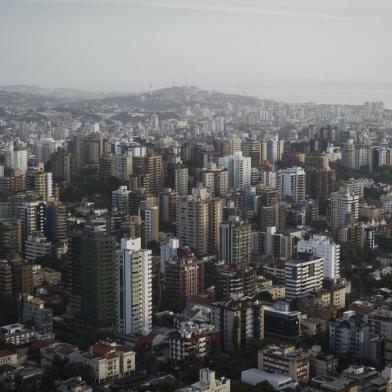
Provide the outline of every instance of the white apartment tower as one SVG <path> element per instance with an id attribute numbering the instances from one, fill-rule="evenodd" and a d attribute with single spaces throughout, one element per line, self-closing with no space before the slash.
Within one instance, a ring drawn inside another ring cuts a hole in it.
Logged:
<path id="1" fill-rule="evenodd" d="M 229 189 L 235 189 L 242 188 L 247 185 L 251 185 L 251 157 L 244 157 L 241 151 L 237 151 L 233 154 L 219 159 L 219 165 L 226 167 L 228 169 L 229 179 Z"/>
<path id="2" fill-rule="evenodd" d="M 160 270 L 162 274 L 165 274 L 165 270 L 166 264 L 170 259 L 176 257 L 177 255 L 177 250 L 179 247 L 179 240 L 176 238 L 169 238 L 166 242 L 161 245 L 160 250 L 161 250 L 160 255 Z"/>
<path id="3" fill-rule="evenodd" d="M 305 200 L 306 194 L 306 174 L 304 169 L 300 167 L 293 167 L 285 169 L 278 171 L 277 182 L 278 191 L 281 199 L 289 198 L 294 201 L 297 202 Z"/>
<path id="4" fill-rule="evenodd" d="M 127 187 L 128 186 L 120 186 L 117 190 L 113 191 L 112 192 L 112 207 L 117 209 L 125 213 L 128 213 L 129 207 L 129 196 L 130 192 Z"/>
<path id="5" fill-rule="evenodd" d="M 180 195 L 187 195 L 188 193 L 188 184 L 189 178 L 188 169 L 185 165 L 178 164 L 175 169 L 175 189 L 178 193 Z"/>
<path id="6" fill-rule="evenodd" d="M 122 238 L 120 248 L 117 252 L 116 263 L 116 277 L 117 307 L 116 311 L 117 315 L 117 331 L 121 334 L 125 335 L 144 334 L 150 331 L 152 327 L 152 271 L 151 250 L 141 249 L 141 238 L 130 239 Z"/>
<path id="7" fill-rule="evenodd" d="M 114 155 L 114 176 L 118 178 L 120 181 L 127 182 L 129 181 L 129 177 L 133 174 L 133 164 L 132 166 L 133 159 L 131 151 L 128 151 L 123 154 L 119 155 Z"/>
<path id="8" fill-rule="evenodd" d="M 286 298 L 290 300 L 297 298 L 303 298 L 310 294 L 318 291 L 322 288 L 323 276 L 323 269 L 324 261 L 322 257 L 308 257 L 304 259 L 298 259 L 287 261 L 285 264 L 285 282 Z"/>
<path id="9" fill-rule="evenodd" d="M 347 185 L 340 187 L 339 191 L 331 193 L 331 225 L 334 229 L 350 224 L 354 223 L 358 220 L 359 214 L 359 198 L 358 194 L 355 194 L 348 184 Z"/>
<path id="10" fill-rule="evenodd" d="M 5 151 L 5 166 L 14 169 L 19 169 L 24 174 L 26 173 L 28 165 L 28 155 L 27 146 L 17 139 L 8 145 Z"/>
<path id="11" fill-rule="evenodd" d="M 338 279 L 340 276 L 340 245 L 335 243 L 333 240 L 326 236 L 318 235 L 314 235 L 308 240 L 301 239 L 298 243 L 297 248 L 298 252 L 303 253 L 311 253 L 316 256 L 324 258 L 324 265 L 323 270 L 324 278 L 333 279 Z"/>

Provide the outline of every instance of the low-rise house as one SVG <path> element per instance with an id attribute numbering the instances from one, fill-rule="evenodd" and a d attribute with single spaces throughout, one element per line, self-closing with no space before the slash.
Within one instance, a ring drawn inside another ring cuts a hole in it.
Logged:
<path id="1" fill-rule="evenodd" d="M 342 372 L 342 375 L 346 378 L 355 382 L 358 384 L 358 392 L 372 392 L 372 386 L 371 382 L 379 377 L 379 373 L 373 368 L 366 367 L 362 365 L 352 365 L 347 369 Z"/>
<path id="2" fill-rule="evenodd" d="M 176 392 L 230 392 L 230 379 L 224 377 L 217 379 L 215 375 L 215 371 L 206 368 L 200 369 L 199 376 L 199 381 L 195 383 L 190 386 L 180 389 Z"/>
<path id="3" fill-rule="evenodd" d="M 2 349 L 4 350 L 0 350 L 0 366 L 8 365 L 9 366 L 17 366 L 18 358 L 16 353 L 9 351 L 10 350 Z"/>
<path id="4" fill-rule="evenodd" d="M 294 390 L 298 384 L 298 383 L 292 380 L 289 376 L 277 373 L 273 373 L 269 372 L 259 369 L 252 368 L 241 372 L 241 382 L 255 386 L 262 382 L 268 382 L 275 391 L 282 391 L 288 389 Z"/>
<path id="5" fill-rule="evenodd" d="M 354 381 L 353 381 L 344 377 L 337 378 L 333 377 L 319 376 L 312 378 L 311 383 L 310 382 L 311 387 L 317 390 L 325 392 L 358 392 L 358 384 Z"/>
<path id="6" fill-rule="evenodd" d="M 135 369 L 135 357 L 136 353 L 128 347 L 119 344 L 111 341 L 100 341 L 92 345 L 88 351 L 84 352 L 77 351 L 69 355 L 69 360 L 72 362 L 80 362 L 87 366 L 92 370 L 94 382 L 99 384 L 116 378 L 120 378 L 131 374 Z"/>
<path id="7" fill-rule="evenodd" d="M 51 364 L 55 358 L 60 359 L 68 359 L 71 354 L 78 351 L 79 348 L 70 344 L 61 342 L 56 342 L 48 346 L 40 349 L 41 362 L 44 364 Z"/>
<path id="8" fill-rule="evenodd" d="M 92 387 L 88 385 L 83 381 L 81 377 L 74 377 L 69 379 L 62 381 L 64 380 L 59 380 L 55 381 L 55 384 L 56 392 L 91 392 L 93 391 Z"/>
<path id="9" fill-rule="evenodd" d="M 5 343 L 12 344 L 16 346 L 21 346 L 26 345 L 34 341 L 36 337 L 35 331 L 26 328 L 23 324 L 15 323 L 16 324 L 5 325 L 0 327 L 0 337 Z"/>
<path id="10" fill-rule="evenodd" d="M 311 377 L 322 376 L 329 376 L 333 375 L 337 372 L 338 360 L 334 355 L 328 354 L 321 352 L 321 346 L 313 346 L 308 352 L 309 356 L 309 360 L 310 374 Z"/>

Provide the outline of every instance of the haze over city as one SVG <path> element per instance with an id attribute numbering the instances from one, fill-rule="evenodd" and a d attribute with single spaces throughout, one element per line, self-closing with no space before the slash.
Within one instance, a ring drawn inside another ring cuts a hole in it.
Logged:
<path id="1" fill-rule="evenodd" d="M 391 74 L 392 0 L 0 0 L 0 392 L 392 392 L 392 78 Z"/>
<path id="2" fill-rule="evenodd" d="M 385 45 L 385 40 L 392 35 L 390 20 L 392 5 L 389 0 L 333 0 L 327 1 L 315 0 L 245 0 L 184 0 L 180 1 L 164 0 L 1 0 L 0 5 L 0 85 L 21 84 L 49 87 L 61 87 L 96 90 L 137 91 L 187 84 L 209 89 L 240 93 L 291 102 L 346 103 L 358 104 L 368 100 L 383 100 L 387 107 L 392 107 L 392 79 L 390 68 L 392 53 Z"/>

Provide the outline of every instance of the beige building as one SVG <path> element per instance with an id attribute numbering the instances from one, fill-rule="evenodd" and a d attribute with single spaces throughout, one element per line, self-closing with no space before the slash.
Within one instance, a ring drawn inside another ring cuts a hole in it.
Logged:
<path id="1" fill-rule="evenodd" d="M 99 384 L 113 379 L 123 377 L 131 374 L 135 369 L 135 352 L 124 346 L 119 345 L 115 342 L 105 341 L 99 341 L 90 347 L 89 352 L 76 352 L 70 355 L 69 358 L 71 362 L 80 362 L 91 368 L 93 376 L 94 382 Z"/>
<path id="2" fill-rule="evenodd" d="M 207 188 L 201 187 L 192 189 L 192 195 L 182 196 L 179 197 L 177 205 L 177 235 L 180 241 L 180 246 L 189 246 L 199 256 L 205 256 L 210 254 L 217 253 L 219 242 L 219 227 L 222 217 L 222 205 L 220 199 L 213 199 Z"/>
<path id="3" fill-rule="evenodd" d="M 2 349 L 4 350 L 0 350 L 0 366 L 9 365 L 7 366 L 12 366 L 16 367 L 17 365 L 18 360 L 17 358 L 17 354 L 12 352 L 8 350 Z"/>
<path id="4" fill-rule="evenodd" d="M 309 360 L 308 355 L 300 349 L 297 349 L 293 346 L 270 346 L 265 349 L 258 352 L 258 368 L 265 371 L 269 372 L 282 374 L 290 377 L 295 381 L 307 382 L 309 378 Z"/>
<path id="5" fill-rule="evenodd" d="M 227 168 L 222 167 L 218 167 L 215 163 L 209 163 L 206 168 L 204 168 L 199 172 L 200 180 L 203 184 L 206 187 L 216 196 L 220 196 L 224 194 L 228 191 L 228 172 Z"/>

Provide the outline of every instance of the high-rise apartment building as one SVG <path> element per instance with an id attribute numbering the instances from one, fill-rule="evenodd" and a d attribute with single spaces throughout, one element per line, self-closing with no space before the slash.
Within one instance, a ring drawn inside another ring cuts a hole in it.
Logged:
<path id="1" fill-rule="evenodd" d="M 83 322 L 96 328 L 112 328 L 115 320 L 115 238 L 103 232 L 101 232 L 96 228 L 90 227 L 82 237 L 81 248 L 81 314 Z"/>
<path id="2" fill-rule="evenodd" d="M 15 169 L 5 168 L 4 175 L 0 177 L 0 190 L 8 193 L 13 194 L 24 191 L 26 188 L 25 180 L 25 176 L 20 169 Z"/>
<path id="3" fill-rule="evenodd" d="M 160 270 L 161 274 L 165 274 L 166 264 L 169 260 L 176 257 L 177 255 L 177 250 L 179 247 L 179 240 L 176 238 L 169 238 L 166 242 L 162 243 L 161 242 L 160 253 Z"/>
<path id="4" fill-rule="evenodd" d="M 189 179 L 188 168 L 185 166 L 181 164 L 177 164 L 175 167 L 174 171 L 175 177 L 175 188 L 176 192 L 180 195 L 187 195 L 188 193 L 188 185 Z"/>
<path id="5" fill-rule="evenodd" d="M 332 279 L 336 279 L 340 277 L 340 245 L 335 243 L 333 240 L 326 236 L 318 235 L 313 235 L 310 239 L 306 240 L 302 239 L 298 242 L 297 247 L 298 252 L 303 253 L 310 253 L 318 257 L 322 257 L 324 261 L 324 265 L 323 270 L 324 278 Z"/>
<path id="6" fill-rule="evenodd" d="M 322 257 L 315 257 L 311 255 L 303 253 L 299 253 L 296 259 L 286 261 L 285 266 L 285 286 L 286 298 L 290 300 L 297 298 L 301 298 L 318 291 L 322 288 L 323 276 L 323 267 L 324 261 Z"/>
<path id="7" fill-rule="evenodd" d="M 15 298 L 21 294 L 30 294 L 33 290 L 33 279 L 32 264 L 21 258 L 18 254 L 13 254 L 15 255 L 9 256 L 7 260 L 0 260 L 0 292 L 5 295 L 13 295 Z"/>
<path id="8" fill-rule="evenodd" d="M 144 232 L 142 236 L 142 244 L 145 248 L 152 241 L 159 242 L 159 210 L 158 206 L 152 206 L 147 203 L 142 202 L 139 208 L 139 215 L 144 223 Z"/>
<path id="9" fill-rule="evenodd" d="M 53 177 L 54 182 L 58 183 L 62 183 L 67 187 L 71 182 L 71 154 L 64 149 L 60 147 L 56 151 L 51 154 L 50 159 L 50 167 Z"/>
<path id="10" fill-rule="evenodd" d="M 248 297 L 244 297 L 237 300 L 232 300 L 225 302 L 217 302 L 212 305 L 212 313 L 211 315 L 212 323 L 221 334 L 223 350 L 232 351 L 241 348 L 246 348 L 253 339 L 263 339 L 264 335 L 264 308 L 262 303 L 257 300 L 252 299 Z"/>
<path id="11" fill-rule="evenodd" d="M 152 273 L 151 250 L 141 249 L 141 238 L 127 239 L 121 239 L 120 249 L 117 250 L 116 263 L 116 324 L 118 332 L 125 335 L 133 335 L 139 333 L 148 333 L 152 327 Z"/>
<path id="12" fill-rule="evenodd" d="M 49 200 L 46 205 L 46 210 L 44 228 L 44 233 L 48 240 L 54 243 L 59 243 L 65 241 L 67 238 L 67 221 L 66 223 L 67 215 L 66 206 L 60 202 L 56 200 Z"/>
<path id="13" fill-rule="evenodd" d="M 44 234 L 45 223 L 46 207 L 46 203 L 42 201 L 35 202 L 24 202 L 19 205 L 18 210 L 18 217 L 20 220 L 22 249 L 24 249 L 24 244 L 27 238 L 32 235 L 36 232 L 40 232 Z"/>
<path id="14" fill-rule="evenodd" d="M 178 248 L 175 257 L 171 257 L 166 263 L 165 270 L 165 292 L 168 297 L 177 298 L 184 298 L 188 299 L 203 292 L 204 288 L 204 268 L 203 263 L 195 258 L 189 248 Z"/>
<path id="15" fill-rule="evenodd" d="M 114 176 L 118 178 L 120 181 L 127 182 L 129 181 L 129 177 L 133 174 L 133 159 L 131 151 L 127 151 L 122 154 L 118 154 L 114 155 Z"/>
<path id="16" fill-rule="evenodd" d="M 165 188 L 164 191 L 159 194 L 159 203 L 160 219 L 163 224 L 168 224 L 168 223 L 172 225 L 176 223 L 177 206 L 178 194 L 169 188 Z"/>
<path id="17" fill-rule="evenodd" d="M 75 173 L 79 171 L 89 164 L 93 164 L 98 165 L 99 159 L 107 150 L 108 145 L 108 141 L 107 137 L 100 133 L 94 133 L 96 134 L 84 135 L 76 135 L 69 141 L 68 146 L 68 150 L 72 155 L 72 168 Z"/>
<path id="18" fill-rule="evenodd" d="M 0 258 L 6 258 L 10 255 L 17 253 L 21 253 L 22 249 L 21 236 L 21 223 L 19 219 L 12 220 L 0 220 Z"/>
<path id="19" fill-rule="evenodd" d="M 155 194 L 157 194 L 162 191 L 163 183 L 163 164 L 161 155 L 151 155 L 146 158 L 145 167 L 145 185 L 146 189 Z"/>
<path id="20" fill-rule="evenodd" d="M 237 264 L 246 265 L 249 261 L 251 250 L 251 227 L 248 222 L 240 220 L 238 216 L 228 222 L 221 223 L 220 228 L 220 250 L 219 254 L 220 260 L 224 261 L 227 264 Z"/>
<path id="21" fill-rule="evenodd" d="M 209 255 L 212 250 L 217 251 L 219 242 L 219 234 L 217 230 L 221 221 L 222 214 L 221 209 L 221 201 L 218 199 L 213 199 L 209 191 L 205 188 L 200 187 L 192 189 L 192 195 L 183 196 L 179 197 L 177 205 L 177 237 L 179 238 L 181 246 L 189 246 L 199 256 Z"/>
<path id="22" fill-rule="evenodd" d="M 98 170 L 99 178 L 100 180 L 104 180 L 113 176 L 114 174 L 114 162 L 113 155 L 110 153 L 106 152 L 101 156 L 99 157 L 98 164 Z"/>
<path id="23" fill-rule="evenodd" d="M 253 297 L 255 294 L 256 273 L 253 267 L 247 267 L 233 268 L 219 268 L 217 279 L 215 286 L 215 299 L 218 301 L 228 301 L 231 299 L 237 299 L 244 296 Z"/>
<path id="24" fill-rule="evenodd" d="M 28 165 L 28 155 L 27 146 L 23 143 L 16 139 L 15 141 L 10 143 L 4 153 L 5 159 L 5 166 L 12 169 L 19 169 L 23 175 L 26 173 Z"/>
<path id="25" fill-rule="evenodd" d="M 339 191 L 331 193 L 331 225 L 334 229 L 355 223 L 358 219 L 359 215 L 359 196 L 357 195 L 351 190 L 349 185 L 345 185 L 340 187 Z"/>
<path id="26" fill-rule="evenodd" d="M 229 154 L 232 155 L 236 153 L 237 152 L 241 151 L 241 140 L 240 138 L 236 136 L 232 136 L 229 141 Z"/>
<path id="27" fill-rule="evenodd" d="M 129 191 L 127 186 L 121 186 L 117 189 L 118 190 L 112 191 L 112 208 L 114 208 L 124 213 L 128 213 L 129 211 L 129 195 L 131 191 Z"/>
<path id="28" fill-rule="evenodd" d="M 282 202 L 275 202 L 268 206 L 261 206 L 259 214 L 259 227 L 262 232 L 266 232 L 268 227 L 274 226 L 277 232 L 280 232 L 286 228 L 286 213 L 287 207 L 286 203 Z"/>
<path id="29" fill-rule="evenodd" d="M 229 189 L 235 189 L 242 188 L 247 185 L 251 185 L 251 158 L 243 156 L 241 151 L 237 151 L 232 155 L 221 158 L 219 158 L 219 165 L 226 167 L 228 170 L 229 185 Z"/>
<path id="30" fill-rule="evenodd" d="M 39 162 L 43 162 L 45 164 L 50 160 L 51 154 L 55 152 L 57 148 L 61 146 L 61 142 L 57 141 L 56 142 L 53 138 L 49 138 L 47 137 L 45 138 L 40 138 L 35 144 L 35 153 Z"/>
<path id="31" fill-rule="evenodd" d="M 284 142 L 283 140 L 279 140 L 278 136 L 275 136 L 275 137 L 268 139 L 266 142 L 267 160 L 271 163 L 277 163 L 275 162 L 281 161 L 283 152 L 284 150 Z"/>
<path id="32" fill-rule="evenodd" d="M 246 139 L 242 146 L 242 150 L 245 156 L 251 157 L 251 167 L 259 167 L 262 165 L 263 161 L 267 159 L 267 145 L 263 142 L 254 137 Z"/>
<path id="33" fill-rule="evenodd" d="M 210 163 L 204 168 L 199 171 L 199 180 L 204 186 L 210 190 L 210 192 L 216 196 L 220 196 L 225 194 L 229 190 L 228 177 L 228 172 L 227 168 L 221 167 L 217 167 L 216 163 Z"/>
<path id="34" fill-rule="evenodd" d="M 306 192 L 306 174 L 304 169 L 300 167 L 290 167 L 292 168 L 283 169 L 278 171 L 277 182 L 277 186 L 279 194 L 281 201 L 287 198 L 296 202 L 305 200 Z"/>
<path id="35" fill-rule="evenodd" d="M 30 190 L 34 190 L 34 191 L 41 199 L 46 200 L 53 197 L 53 181 L 51 172 L 46 172 L 45 168 L 43 163 L 39 163 L 36 167 L 29 167 L 26 172 L 26 189 Z"/>

